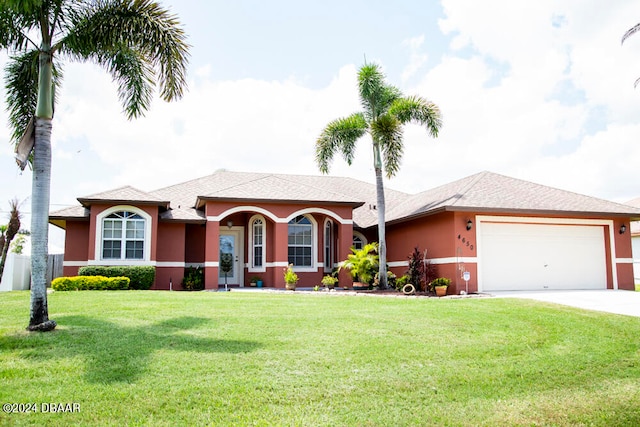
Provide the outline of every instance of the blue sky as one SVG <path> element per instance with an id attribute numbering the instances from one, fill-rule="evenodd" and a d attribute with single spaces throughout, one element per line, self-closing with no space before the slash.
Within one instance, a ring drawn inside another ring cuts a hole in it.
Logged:
<path id="1" fill-rule="evenodd" d="M 168 104 L 156 99 L 146 117 L 129 122 L 122 115 L 115 86 L 107 73 L 90 64 L 65 65 L 65 79 L 53 126 L 52 211 L 76 203 L 76 198 L 128 184 L 147 191 L 212 173 L 219 169 L 305 174 L 319 173 L 313 159 L 315 140 L 328 121 L 359 110 L 355 78 L 358 67 L 366 60 L 381 64 L 389 80 L 407 94 L 419 94 L 439 104 L 445 124 L 439 137 L 431 140 L 423 129 L 409 125 L 405 132 L 405 154 L 401 172 L 386 185 L 409 192 L 421 191 L 485 170 L 585 194 L 622 202 L 640 196 L 640 186 L 636 172 L 640 163 L 640 91 L 632 87 L 640 72 L 640 34 L 620 46 L 621 35 L 640 20 L 640 2 L 628 0 L 596 1 L 581 0 L 517 2 L 511 0 L 335 1 L 313 2 L 287 1 L 236 1 L 176 0 L 160 2 L 179 16 L 192 44 L 188 92 L 181 101 Z M 24 200 L 23 211 L 29 213 L 31 174 L 15 168 L 5 112 L 0 111 L 0 221 L 4 222 L 10 198 Z M 374 182 L 369 141 L 362 139 L 355 163 L 350 168 L 337 158 L 330 173 Z M 61 231 L 52 232 L 53 245 L 61 243 Z"/>

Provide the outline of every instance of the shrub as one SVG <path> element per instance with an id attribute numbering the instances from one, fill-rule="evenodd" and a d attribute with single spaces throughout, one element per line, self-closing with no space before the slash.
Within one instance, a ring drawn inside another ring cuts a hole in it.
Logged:
<path id="1" fill-rule="evenodd" d="M 182 281 L 182 286 L 185 290 L 190 291 L 199 291 L 204 289 L 204 270 L 200 267 L 189 267 L 185 269 L 185 273 L 184 277 Z"/>
<path id="2" fill-rule="evenodd" d="M 402 276 L 396 279 L 395 286 L 396 290 L 401 291 L 405 285 L 409 283 L 409 276 L 405 274 L 405 275 Z"/>
<path id="3" fill-rule="evenodd" d="M 53 280 L 51 284 L 52 288 L 56 291 L 89 290 L 125 290 L 129 288 L 130 280 L 128 277 L 115 277 L 93 276 L 76 276 L 74 277 L 60 277 Z"/>
<path id="4" fill-rule="evenodd" d="M 151 266 L 86 266 L 80 268 L 78 274 L 80 276 L 93 276 L 116 277 L 128 277 L 130 280 L 129 289 L 147 290 L 150 289 L 155 279 L 155 267 Z"/>

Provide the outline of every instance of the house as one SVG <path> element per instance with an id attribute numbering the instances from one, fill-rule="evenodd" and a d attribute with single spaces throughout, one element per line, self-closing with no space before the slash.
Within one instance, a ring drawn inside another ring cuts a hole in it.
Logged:
<path id="1" fill-rule="evenodd" d="M 51 213 L 49 222 L 66 230 L 64 275 L 74 275 L 83 265 L 155 265 L 157 274 L 154 289 L 178 289 L 187 266 L 204 266 L 206 289 L 216 289 L 226 282 L 233 286 L 245 286 L 251 277 L 260 275 L 266 286 L 284 288 L 283 268 L 292 263 L 300 279 L 300 286 L 314 286 L 356 247 L 378 239 L 375 185 L 349 178 L 221 171 L 207 176 L 150 192 L 127 187 L 78 198 L 80 205 Z M 399 275 L 405 272 L 409 255 L 416 246 L 423 250 L 440 275 L 453 280 L 449 293 L 509 290 L 581 289 L 634 289 L 630 220 L 640 218 L 640 209 L 528 182 L 489 172 L 482 172 L 418 194 L 386 189 L 388 262 L 390 269 Z M 225 276 L 219 265 L 224 253 L 231 254 L 232 268 Z M 340 276 L 341 284 L 352 282 L 344 270 Z"/>
<path id="2" fill-rule="evenodd" d="M 635 283 L 640 283 L 640 221 L 632 221 L 630 224 L 630 229 L 632 244 L 632 250 L 634 261 L 633 265 L 634 267 L 634 277 Z M 626 204 L 640 209 L 640 198 L 636 198 L 625 203 Z"/>

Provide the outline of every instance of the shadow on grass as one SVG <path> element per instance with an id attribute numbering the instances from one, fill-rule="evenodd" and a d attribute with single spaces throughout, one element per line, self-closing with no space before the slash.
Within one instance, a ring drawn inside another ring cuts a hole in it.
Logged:
<path id="1" fill-rule="evenodd" d="M 194 335 L 193 330 L 206 324 L 210 319 L 194 317 L 182 317 L 169 319 L 150 325 L 129 327 L 84 316 L 61 316 L 56 319 L 68 328 L 56 330 L 54 334 L 18 335 L 0 337 L 0 348 L 5 351 L 20 350 L 20 357 L 47 360 L 80 356 L 85 360 L 85 377 L 88 382 L 99 383 L 131 382 L 136 380 L 146 369 L 154 352 L 162 350 L 170 350 L 180 352 L 217 353 L 245 353 L 253 351 L 260 346 L 259 342 L 204 338 Z M 180 363 L 180 358 L 176 357 L 163 363 L 171 364 Z"/>

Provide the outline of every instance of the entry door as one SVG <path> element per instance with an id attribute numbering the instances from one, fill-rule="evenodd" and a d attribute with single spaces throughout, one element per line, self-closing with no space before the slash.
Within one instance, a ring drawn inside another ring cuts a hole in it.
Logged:
<path id="1" fill-rule="evenodd" d="M 239 227 L 233 227 L 229 229 L 220 230 L 220 235 L 219 246 L 220 250 L 219 257 L 219 287 L 224 287 L 225 283 L 225 273 L 224 268 L 229 266 L 230 270 L 226 272 L 226 284 L 243 287 L 244 285 L 244 278 L 243 239 L 244 235 L 243 228 Z M 226 266 L 226 260 L 230 262 Z"/>

